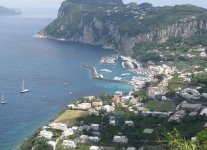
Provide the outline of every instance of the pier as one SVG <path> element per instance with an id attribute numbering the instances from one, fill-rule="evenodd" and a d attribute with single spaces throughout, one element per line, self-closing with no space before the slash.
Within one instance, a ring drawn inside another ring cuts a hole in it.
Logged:
<path id="1" fill-rule="evenodd" d="M 128 81 L 125 81 L 121 80 L 123 81 L 110 79 L 101 78 L 97 72 L 96 68 L 89 65 L 83 65 L 81 66 L 89 70 L 91 74 L 92 79 L 100 80 L 103 81 L 108 82 L 119 83 L 123 83 L 128 84 Z"/>

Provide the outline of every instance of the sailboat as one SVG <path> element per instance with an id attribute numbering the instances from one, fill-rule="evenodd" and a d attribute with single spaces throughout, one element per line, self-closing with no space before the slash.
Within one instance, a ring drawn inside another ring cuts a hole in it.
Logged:
<path id="1" fill-rule="evenodd" d="M 29 89 L 25 89 L 24 85 L 25 87 L 24 83 L 25 85 L 24 80 L 23 78 L 23 80 L 22 87 L 20 93 L 26 93 L 30 91 Z"/>
<path id="2" fill-rule="evenodd" d="M 8 102 L 6 101 L 5 101 L 4 97 L 4 93 L 3 95 L 2 93 L 1 104 L 6 104 Z"/>

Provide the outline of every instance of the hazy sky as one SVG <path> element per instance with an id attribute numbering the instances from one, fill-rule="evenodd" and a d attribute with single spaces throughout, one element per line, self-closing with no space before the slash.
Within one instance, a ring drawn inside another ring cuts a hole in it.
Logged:
<path id="1" fill-rule="evenodd" d="M 21 9 L 24 13 L 29 13 L 27 12 L 34 13 L 49 13 L 56 14 L 59 7 L 60 7 L 61 3 L 64 0 L 0 0 L 0 5 L 2 5 L 11 8 L 17 8 Z M 207 1 L 205 0 L 124 0 L 125 3 L 128 3 L 134 1 L 140 3 L 145 2 L 149 2 L 156 6 L 170 5 L 183 4 L 192 4 L 207 8 Z"/>

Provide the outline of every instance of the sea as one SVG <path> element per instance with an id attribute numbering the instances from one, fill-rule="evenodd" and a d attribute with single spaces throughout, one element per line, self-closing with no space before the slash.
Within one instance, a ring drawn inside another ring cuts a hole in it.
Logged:
<path id="1" fill-rule="evenodd" d="M 109 75 L 103 74 L 111 78 L 112 78 L 128 71 L 121 66 L 120 60 L 115 64 L 113 66 L 100 64 L 101 57 L 116 54 L 115 50 L 106 49 L 96 46 L 87 45 L 78 43 L 69 43 L 45 39 L 39 39 L 33 38 L 33 35 L 49 24 L 54 18 L 45 18 L 17 16 L 13 17 L 0 17 L 1 22 L 0 25 L 0 97 L 3 93 L 8 104 L 0 105 L 0 150 L 6 150 L 15 149 L 23 140 L 32 135 L 36 129 L 46 124 L 65 108 L 69 104 L 79 99 L 79 97 L 84 96 L 99 95 L 103 93 L 113 94 L 116 91 L 127 92 L 133 88 L 127 84 L 111 83 L 92 79 L 88 70 L 82 67 L 82 65 L 87 64 L 97 67 L 98 70 L 108 68 L 113 69 L 113 72 Z M 25 88 L 30 89 L 30 92 L 24 94 L 20 94 L 20 88 L 21 88 L 23 79 L 25 80 Z M 68 94 L 72 91 L 72 95 Z"/>

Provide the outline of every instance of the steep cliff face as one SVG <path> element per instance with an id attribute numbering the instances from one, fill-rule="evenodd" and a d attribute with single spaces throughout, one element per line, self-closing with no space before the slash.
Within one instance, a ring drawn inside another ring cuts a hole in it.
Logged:
<path id="1" fill-rule="evenodd" d="M 158 7 L 160 8 L 153 7 L 149 4 L 138 5 L 134 3 L 124 5 L 121 0 L 101 0 L 103 1 L 93 0 L 66 0 L 62 5 L 59 11 L 57 19 L 51 24 L 39 33 L 49 38 L 58 39 L 64 39 L 65 41 L 80 42 L 89 44 L 98 45 L 119 50 L 122 53 L 126 55 L 132 55 L 133 51 L 133 47 L 137 44 L 147 42 L 152 42 L 163 43 L 172 38 L 178 38 L 185 39 L 195 35 L 201 34 L 207 30 L 207 21 L 201 15 L 206 15 L 207 13 L 205 9 L 204 9 L 189 5 L 170 7 Z"/>

